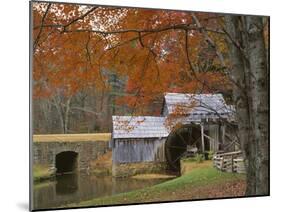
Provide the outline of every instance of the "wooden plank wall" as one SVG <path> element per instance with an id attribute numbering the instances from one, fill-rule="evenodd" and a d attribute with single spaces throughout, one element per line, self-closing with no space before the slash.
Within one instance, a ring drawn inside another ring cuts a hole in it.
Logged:
<path id="1" fill-rule="evenodd" d="M 122 163 L 145 162 L 164 162 L 165 160 L 165 143 L 166 139 L 164 138 L 160 139 L 154 138 L 137 138 L 133 139 L 114 139 L 113 142 L 113 148 L 112 150 L 113 154 L 112 159 L 113 157 L 113 163 Z"/>
<path id="2" fill-rule="evenodd" d="M 211 138 L 213 138 L 215 142 L 211 142 L 210 145 L 210 150 L 215 152 L 219 150 L 219 126 L 217 125 L 210 125 L 208 126 L 209 130 L 209 134 Z"/>

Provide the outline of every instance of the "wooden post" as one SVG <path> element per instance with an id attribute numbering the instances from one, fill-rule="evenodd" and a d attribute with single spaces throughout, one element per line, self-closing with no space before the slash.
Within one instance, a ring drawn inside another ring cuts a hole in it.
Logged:
<path id="1" fill-rule="evenodd" d="M 223 123 L 222 128 L 222 145 L 226 144 L 225 143 L 225 126 Z"/>
<path id="2" fill-rule="evenodd" d="M 234 170 L 234 162 L 233 155 L 231 155 L 231 171 L 233 174 Z"/>
<path id="3" fill-rule="evenodd" d="M 220 170 L 223 171 L 224 159 L 224 157 L 221 157 Z"/>
<path id="4" fill-rule="evenodd" d="M 201 135 L 202 149 L 202 153 L 206 152 L 205 151 L 204 138 L 204 126 L 205 125 L 201 124 Z"/>

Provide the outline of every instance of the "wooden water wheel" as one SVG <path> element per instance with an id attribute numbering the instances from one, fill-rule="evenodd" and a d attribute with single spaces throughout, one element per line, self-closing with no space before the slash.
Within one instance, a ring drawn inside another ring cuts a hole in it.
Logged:
<path id="1" fill-rule="evenodd" d="M 165 154 L 168 164 L 173 171 L 179 171 L 180 169 L 180 159 L 184 157 L 187 157 L 193 155 L 197 152 L 200 147 L 200 141 L 201 137 L 200 130 L 197 125 L 187 125 L 189 126 L 184 126 L 171 132 L 166 141 L 165 146 Z"/>

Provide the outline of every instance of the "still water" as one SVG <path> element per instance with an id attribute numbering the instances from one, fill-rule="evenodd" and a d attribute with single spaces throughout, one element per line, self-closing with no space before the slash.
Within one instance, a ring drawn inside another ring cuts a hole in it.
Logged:
<path id="1" fill-rule="evenodd" d="M 78 203 L 82 201 L 87 200 L 94 198 L 108 196 L 115 194 L 134 190 L 151 186 L 165 181 L 168 179 L 147 179 L 143 180 L 130 178 L 114 178 L 110 176 L 100 177 L 79 173 L 77 174 L 67 174 L 56 177 L 56 180 L 39 183 L 34 183 L 34 208 L 36 209 L 53 208 L 58 207 L 72 203 Z"/>

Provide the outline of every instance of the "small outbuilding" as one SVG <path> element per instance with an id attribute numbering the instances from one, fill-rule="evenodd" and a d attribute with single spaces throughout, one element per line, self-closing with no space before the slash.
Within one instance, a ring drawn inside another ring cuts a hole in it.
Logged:
<path id="1" fill-rule="evenodd" d="M 193 94 L 171 93 L 166 93 L 163 100 L 163 104 L 161 116 L 157 117 L 153 116 L 112 116 L 113 123 L 112 144 L 113 176 L 124 176 L 133 175 L 138 173 L 157 172 L 168 168 L 179 172 L 180 166 L 180 159 L 196 153 L 205 153 L 208 151 L 216 152 L 222 149 L 226 144 L 226 127 L 225 123 L 235 123 L 235 111 L 233 107 L 226 104 L 222 94 Z M 232 137 L 229 133 L 227 137 Z"/>

